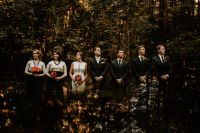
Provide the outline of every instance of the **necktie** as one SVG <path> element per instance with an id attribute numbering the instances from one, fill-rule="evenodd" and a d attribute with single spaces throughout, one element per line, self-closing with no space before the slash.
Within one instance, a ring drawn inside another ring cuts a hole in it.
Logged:
<path id="1" fill-rule="evenodd" d="M 164 63 L 164 56 L 161 57 L 161 62 Z"/>
<path id="2" fill-rule="evenodd" d="M 141 62 L 145 61 L 144 60 L 143 56 L 142 58 L 141 56 Z"/>
<path id="3" fill-rule="evenodd" d="M 118 60 L 118 64 L 121 65 L 122 61 L 123 60 Z"/>

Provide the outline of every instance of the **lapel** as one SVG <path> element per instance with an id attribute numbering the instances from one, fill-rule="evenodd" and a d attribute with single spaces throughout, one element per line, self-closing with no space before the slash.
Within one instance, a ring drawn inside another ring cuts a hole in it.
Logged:
<path id="1" fill-rule="evenodd" d="M 99 63 L 97 61 L 95 57 L 93 59 L 95 64 L 99 64 L 101 62 L 99 60 Z M 101 60 L 101 59 L 100 58 L 100 60 Z"/>
<path id="2" fill-rule="evenodd" d="M 106 63 L 107 62 L 103 59 L 105 58 L 100 57 L 99 64 L 97 61 L 95 57 L 94 58 L 94 63 L 98 65 Z"/>
<path id="3" fill-rule="evenodd" d="M 137 57 L 137 62 L 141 64 L 142 64 L 142 63 L 139 57 Z"/>
<path id="4" fill-rule="evenodd" d="M 115 60 L 114 63 L 115 65 L 119 65 L 118 62 L 118 60 Z"/>
<path id="5" fill-rule="evenodd" d="M 146 60 L 145 56 L 144 58 L 145 58 L 142 62 L 138 56 L 137 58 L 137 62 L 140 64 L 145 64 Z"/>
<path id="6" fill-rule="evenodd" d="M 118 60 L 116 60 L 116 63 L 120 69 L 124 64 L 124 60 L 122 60 L 121 64 L 118 64 Z"/>
<path id="7" fill-rule="evenodd" d="M 102 58 L 100 56 L 99 64 L 101 64 L 102 60 Z"/>
<path id="8" fill-rule="evenodd" d="M 118 60 L 114 60 L 113 64 L 117 69 L 119 67 Z"/>
<path id="9" fill-rule="evenodd" d="M 159 64 L 163 64 L 159 56 L 157 54 L 157 60 Z"/>

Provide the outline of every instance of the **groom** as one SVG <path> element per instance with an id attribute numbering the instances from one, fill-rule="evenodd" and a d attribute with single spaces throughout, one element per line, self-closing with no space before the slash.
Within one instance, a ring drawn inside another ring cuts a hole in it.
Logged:
<path id="1" fill-rule="evenodd" d="M 101 48 L 98 46 L 97 45 L 94 49 L 94 57 L 90 58 L 89 61 L 89 68 L 91 77 L 93 81 L 93 85 L 94 84 L 99 87 L 97 88 L 101 90 L 103 88 L 103 84 L 102 82 L 105 78 L 107 70 L 106 71 L 107 60 L 101 57 Z"/>

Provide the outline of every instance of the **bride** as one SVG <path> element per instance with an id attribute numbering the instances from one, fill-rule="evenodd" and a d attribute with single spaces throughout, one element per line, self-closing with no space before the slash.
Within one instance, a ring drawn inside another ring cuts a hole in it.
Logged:
<path id="1" fill-rule="evenodd" d="M 88 75 L 87 72 L 87 63 L 86 63 L 82 61 L 83 55 L 83 53 L 81 52 L 77 52 L 76 57 L 76 61 L 72 62 L 71 67 L 70 65 L 70 70 L 69 75 L 70 73 L 70 77 L 72 80 L 72 93 L 75 94 L 82 94 L 85 90 L 85 80 L 86 80 Z"/>

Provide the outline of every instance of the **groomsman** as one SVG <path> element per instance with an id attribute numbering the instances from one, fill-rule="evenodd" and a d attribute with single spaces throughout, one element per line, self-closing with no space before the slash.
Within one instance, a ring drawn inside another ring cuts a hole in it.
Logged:
<path id="1" fill-rule="evenodd" d="M 111 72 L 113 79 L 113 80 L 114 85 L 113 83 L 114 90 L 112 91 L 116 92 L 116 97 L 120 97 L 120 94 L 122 94 L 126 92 L 126 88 L 125 87 L 127 80 L 129 69 L 128 62 L 124 60 L 124 51 L 120 49 L 119 51 L 118 49 L 116 56 L 117 54 L 117 59 L 113 61 L 112 60 L 111 67 Z"/>
<path id="2" fill-rule="evenodd" d="M 98 85 L 100 88 L 101 90 L 103 86 L 102 83 L 102 82 L 105 78 L 107 71 L 106 67 L 107 63 L 107 59 L 101 57 L 101 48 L 98 46 L 97 45 L 94 49 L 94 57 L 90 58 L 89 61 L 89 66 L 90 74 L 94 84 Z"/>
<path id="3" fill-rule="evenodd" d="M 156 76 L 158 79 L 160 84 L 166 84 L 169 79 L 172 75 L 172 68 L 170 60 L 170 57 L 165 54 L 165 49 L 164 45 L 158 45 L 156 48 L 158 54 L 152 58 L 152 66 Z"/>
<path id="4" fill-rule="evenodd" d="M 168 57 L 165 53 L 165 49 L 164 45 L 158 45 L 156 48 L 158 54 L 152 58 L 152 63 L 153 71 L 159 82 L 158 90 L 157 105 L 158 111 L 159 111 L 161 107 L 164 108 L 166 107 L 166 105 L 170 90 L 169 85 L 169 80 L 172 76 L 172 68 L 169 56 Z M 158 112 L 158 115 L 157 116 L 159 120 L 160 114 L 162 112 Z M 164 117 L 166 118 L 165 116 L 165 112 L 162 113 L 164 113 Z M 161 105 L 162 102 L 162 106 L 159 105 Z"/>
<path id="5" fill-rule="evenodd" d="M 99 105 L 100 104 L 101 109 L 100 114 L 102 118 L 105 111 L 105 105 L 108 100 L 109 102 L 109 98 L 105 97 L 103 93 L 105 90 L 105 82 L 107 71 L 107 59 L 101 57 L 101 48 L 98 46 L 97 45 L 94 49 L 94 57 L 90 58 L 89 61 L 89 69 L 92 80 L 93 80 L 94 88 L 93 92 L 98 94 L 100 96 L 95 105 Z"/>
<path id="6" fill-rule="evenodd" d="M 150 63 L 150 59 L 146 57 L 145 56 L 145 47 L 144 45 L 140 45 L 140 47 L 139 45 L 137 49 L 138 51 L 138 56 L 133 59 L 132 62 L 132 73 L 134 77 L 138 83 L 146 83 L 148 77 L 150 73 L 150 67 L 151 69 Z"/>

